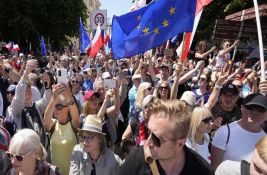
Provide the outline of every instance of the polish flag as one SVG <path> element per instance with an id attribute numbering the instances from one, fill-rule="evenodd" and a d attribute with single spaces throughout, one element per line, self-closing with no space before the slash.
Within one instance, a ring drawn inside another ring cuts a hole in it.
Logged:
<path id="1" fill-rule="evenodd" d="M 16 52 L 17 53 L 20 49 L 18 44 L 14 44 L 13 47 L 14 52 Z"/>
<path id="2" fill-rule="evenodd" d="M 176 51 L 178 56 L 181 58 L 182 63 L 186 61 L 187 56 L 192 43 L 196 30 L 201 16 L 204 8 L 206 6 L 213 1 L 211 0 L 197 0 L 196 9 L 194 24 L 192 32 L 188 32 L 184 33 L 184 37 L 182 42 L 179 47 L 178 47 Z"/>
<path id="3" fill-rule="evenodd" d="M 6 44 L 6 48 L 10 51 L 12 50 L 12 42 L 8 42 L 10 43 Z"/>
<path id="4" fill-rule="evenodd" d="M 101 29 L 100 25 L 98 25 L 95 36 L 94 37 L 91 43 L 92 43 L 90 50 L 89 48 L 89 52 L 88 52 L 90 57 L 95 57 L 99 51 L 102 47 L 104 43 L 103 42 L 102 34 L 101 33 Z"/>
<path id="5" fill-rule="evenodd" d="M 169 49 L 170 47 L 170 40 L 168 40 L 166 44 L 166 48 L 164 49 Z"/>
<path id="6" fill-rule="evenodd" d="M 105 36 L 103 43 L 104 41 L 104 45 L 106 45 L 108 43 L 109 39 L 109 34 L 106 33 Z"/>

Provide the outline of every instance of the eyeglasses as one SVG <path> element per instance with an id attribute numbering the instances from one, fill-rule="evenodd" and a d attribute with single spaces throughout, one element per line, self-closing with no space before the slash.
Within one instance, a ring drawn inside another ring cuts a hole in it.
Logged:
<path id="1" fill-rule="evenodd" d="M 10 91 L 5 93 L 7 93 L 7 96 L 8 94 L 15 95 L 15 91 Z"/>
<path id="2" fill-rule="evenodd" d="M 262 113 L 266 112 L 266 109 L 258 105 L 247 105 L 249 106 L 245 106 L 245 108 L 251 111 L 256 111 Z"/>
<path id="3" fill-rule="evenodd" d="M 57 110 L 61 110 L 66 107 L 68 107 L 64 105 L 59 103 L 60 104 L 56 104 L 55 106 Z"/>
<path id="4" fill-rule="evenodd" d="M 73 85 L 75 83 L 78 84 L 79 84 L 79 81 L 73 81 L 75 80 L 71 81 Z"/>
<path id="5" fill-rule="evenodd" d="M 9 159 L 11 160 L 15 157 L 17 161 L 23 161 L 25 157 L 32 153 L 34 150 L 33 148 L 33 150 L 24 155 L 19 155 L 13 154 L 7 151 L 6 153 Z"/>
<path id="6" fill-rule="evenodd" d="M 85 142 L 83 141 L 89 142 L 93 140 L 96 136 L 94 135 L 91 135 L 87 136 L 80 136 L 79 138 L 80 142 Z"/>
<path id="7" fill-rule="evenodd" d="M 161 145 L 169 141 L 176 141 L 176 139 L 165 141 L 167 140 L 163 140 L 158 136 L 154 134 L 154 133 L 149 130 L 148 132 L 150 132 L 149 137 L 151 137 L 151 139 L 153 143 L 156 147 L 161 147 Z"/>
<path id="8" fill-rule="evenodd" d="M 213 118 L 211 117 L 209 117 L 202 120 L 205 124 L 208 124 L 213 121 Z"/>
<path id="9" fill-rule="evenodd" d="M 161 86 L 160 85 L 159 90 L 169 90 L 169 87 L 167 86 Z"/>

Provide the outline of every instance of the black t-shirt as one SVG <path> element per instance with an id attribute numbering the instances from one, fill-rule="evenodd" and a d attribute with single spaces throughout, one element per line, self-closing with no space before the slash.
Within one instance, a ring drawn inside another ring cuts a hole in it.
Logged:
<path id="1" fill-rule="evenodd" d="M 212 168 L 206 160 L 205 160 L 199 155 L 191 149 L 184 146 L 185 156 L 185 164 L 183 168 L 181 173 L 178 175 L 214 175 L 214 172 Z M 129 156 L 121 167 L 119 173 L 117 174 L 122 175 L 126 175 L 124 174 L 131 175 L 152 175 L 152 173 L 150 169 L 149 164 L 145 162 L 144 157 L 144 155 L 143 146 L 141 146 L 136 149 L 134 153 L 133 153 Z M 157 161 L 158 168 L 160 175 L 165 175 L 165 171 L 161 168 L 159 163 Z"/>

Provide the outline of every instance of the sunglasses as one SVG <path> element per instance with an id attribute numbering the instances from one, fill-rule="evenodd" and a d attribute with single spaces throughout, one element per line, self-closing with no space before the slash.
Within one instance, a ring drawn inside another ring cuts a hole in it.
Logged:
<path id="1" fill-rule="evenodd" d="M 15 91 L 8 91 L 10 92 L 5 92 L 8 94 L 15 95 Z"/>
<path id="2" fill-rule="evenodd" d="M 66 107 L 68 107 L 64 105 L 59 103 L 60 104 L 56 104 L 55 106 L 57 110 L 61 110 Z"/>
<path id="3" fill-rule="evenodd" d="M 80 136 L 79 138 L 80 142 L 85 142 L 83 141 L 89 142 L 93 140 L 96 136 L 94 135 L 91 135 L 87 136 Z"/>
<path id="4" fill-rule="evenodd" d="M 79 84 L 79 81 L 71 81 L 73 85 L 75 83 L 78 84 Z"/>
<path id="5" fill-rule="evenodd" d="M 23 161 L 25 157 L 32 153 L 34 150 L 31 151 L 24 155 L 19 155 L 13 154 L 7 151 L 6 153 L 9 159 L 12 160 L 14 158 L 16 158 L 17 161 Z"/>
<path id="6" fill-rule="evenodd" d="M 145 90 L 151 91 L 153 89 L 150 87 Z"/>
<path id="7" fill-rule="evenodd" d="M 249 106 L 245 106 L 245 108 L 251 111 L 256 111 L 262 113 L 266 112 L 266 109 L 260 106 L 256 105 L 247 105 Z"/>
<path id="8" fill-rule="evenodd" d="M 159 90 L 169 90 L 169 87 L 165 86 L 161 86 L 160 85 Z"/>
<path id="9" fill-rule="evenodd" d="M 206 81 L 206 78 L 200 78 L 201 81 Z"/>
<path id="10" fill-rule="evenodd" d="M 154 133 L 149 130 L 148 133 L 149 131 L 149 138 L 150 136 L 153 143 L 156 147 L 162 147 L 160 146 L 166 142 L 171 141 L 176 141 L 177 139 L 170 140 L 166 141 L 162 140 L 159 136 L 155 135 Z"/>
<path id="11" fill-rule="evenodd" d="M 213 118 L 211 117 L 209 117 L 202 120 L 205 124 L 208 124 L 213 121 Z"/>

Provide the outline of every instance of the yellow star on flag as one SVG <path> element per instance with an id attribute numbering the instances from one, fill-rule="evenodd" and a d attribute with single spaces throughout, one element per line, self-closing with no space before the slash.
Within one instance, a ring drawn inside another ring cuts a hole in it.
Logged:
<path id="1" fill-rule="evenodd" d="M 141 18 L 141 15 L 140 15 L 138 16 L 137 17 L 138 22 Z"/>
<path id="2" fill-rule="evenodd" d="M 175 12 L 175 8 L 171 7 L 169 10 L 170 15 L 173 15 Z"/>
<path id="3" fill-rule="evenodd" d="M 165 19 L 163 23 L 162 23 L 164 27 L 166 27 L 170 24 L 168 24 L 168 20 Z"/>
<path id="4" fill-rule="evenodd" d="M 149 28 L 145 27 L 143 31 L 145 33 L 143 34 L 148 34 L 149 32 Z"/>
<path id="5" fill-rule="evenodd" d="M 158 34 L 159 34 L 159 29 L 157 28 L 156 27 L 153 31 L 155 35 Z"/>

